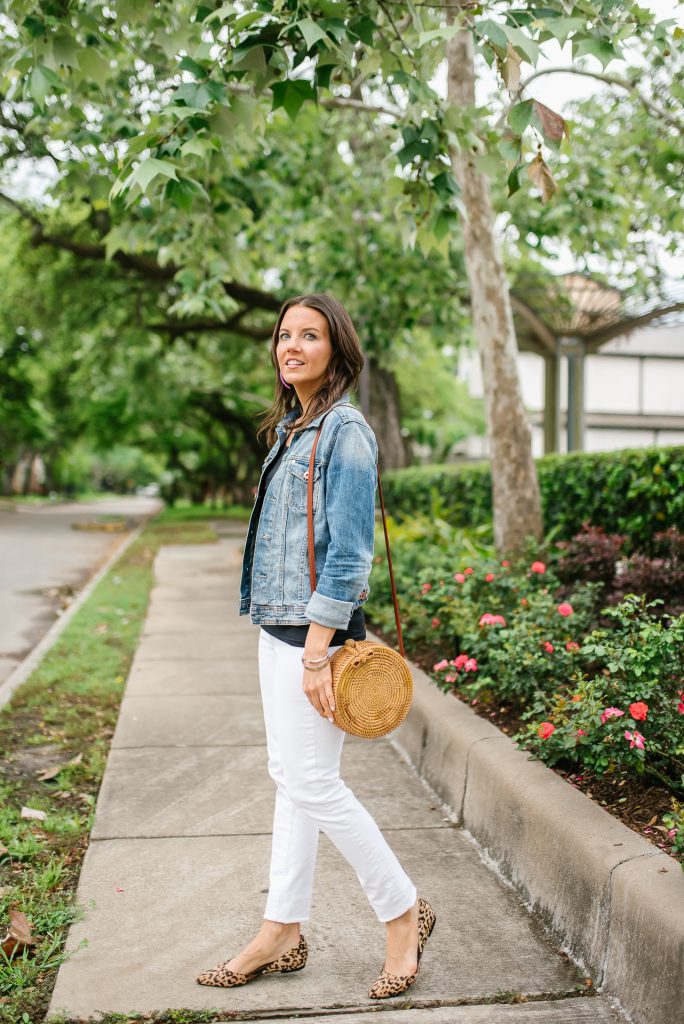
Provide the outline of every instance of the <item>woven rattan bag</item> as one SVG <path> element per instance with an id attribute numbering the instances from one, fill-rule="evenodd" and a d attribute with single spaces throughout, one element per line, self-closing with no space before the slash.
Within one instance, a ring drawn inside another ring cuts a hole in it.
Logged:
<path id="1" fill-rule="evenodd" d="M 410 708 L 413 695 L 412 675 L 405 659 L 403 642 L 379 472 L 378 467 L 378 482 L 399 650 L 369 640 L 357 641 L 349 639 L 330 659 L 335 710 L 333 714 L 335 725 L 349 734 L 369 739 L 381 737 L 395 729 L 405 718 Z M 312 594 L 316 586 L 316 574 L 314 550 L 313 503 L 314 457 L 323 422 L 321 421 L 312 448 L 308 467 L 307 504 L 308 548 L 311 590 Z"/>

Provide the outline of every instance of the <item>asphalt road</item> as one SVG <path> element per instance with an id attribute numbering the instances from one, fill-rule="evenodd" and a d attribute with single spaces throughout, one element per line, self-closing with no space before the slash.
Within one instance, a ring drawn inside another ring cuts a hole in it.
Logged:
<path id="1" fill-rule="evenodd" d="M 163 504 L 156 498 L 126 496 L 93 502 L 77 502 L 37 507 L 22 505 L 15 510 L 0 509 L 0 685 L 48 630 L 60 612 L 139 523 Z M 72 524 L 98 523 L 111 516 L 124 517 L 127 529 L 117 532 L 73 528 Z"/>

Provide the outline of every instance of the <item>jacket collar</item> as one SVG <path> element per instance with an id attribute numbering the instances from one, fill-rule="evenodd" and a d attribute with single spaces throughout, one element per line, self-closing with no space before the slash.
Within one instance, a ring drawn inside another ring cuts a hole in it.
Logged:
<path id="1" fill-rule="evenodd" d="M 306 429 L 319 425 L 324 415 L 332 408 L 339 404 L 349 402 L 349 390 L 346 390 L 341 397 L 325 410 L 308 423 Z M 297 417 L 301 411 L 299 407 L 289 410 L 276 426 L 276 430 L 279 435 L 284 432 L 284 425 Z"/>

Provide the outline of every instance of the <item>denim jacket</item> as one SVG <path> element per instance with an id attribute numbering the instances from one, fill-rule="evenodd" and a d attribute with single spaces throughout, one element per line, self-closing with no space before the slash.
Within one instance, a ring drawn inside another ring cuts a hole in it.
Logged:
<path id="1" fill-rule="evenodd" d="M 308 464 L 313 444 L 323 413 L 296 434 L 284 453 L 265 495 L 262 490 L 264 472 L 283 444 L 286 434 L 284 424 L 298 416 L 299 409 L 290 410 L 275 427 L 278 437 L 263 464 L 244 549 L 241 575 L 239 614 L 251 614 L 252 623 L 306 625 L 313 621 L 335 629 L 347 627 L 354 609 L 367 601 L 373 556 L 378 447 L 374 432 L 360 412 L 349 403 L 348 390 L 333 405 L 325 417 L 315 454 L 313 492 L 314 550 L 316 569 L 316 588 L 311 594 L 307 539 L 307 490 Z"/>

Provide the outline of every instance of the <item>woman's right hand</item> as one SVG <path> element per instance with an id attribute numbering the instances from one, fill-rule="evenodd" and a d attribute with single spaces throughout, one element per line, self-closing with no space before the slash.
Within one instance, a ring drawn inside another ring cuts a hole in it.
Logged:
<path id="1" fill-rule="evenodd" d="M 332 682 L 332 674 L 329 661 L 323 668 L 315 671 L 304 666 L 304 671 L 302 687 L 307 697 L 315 709 L 323 717 L 327 717 L 332 723 L 334 719 L 333 713 L 335 709 Z"/>

